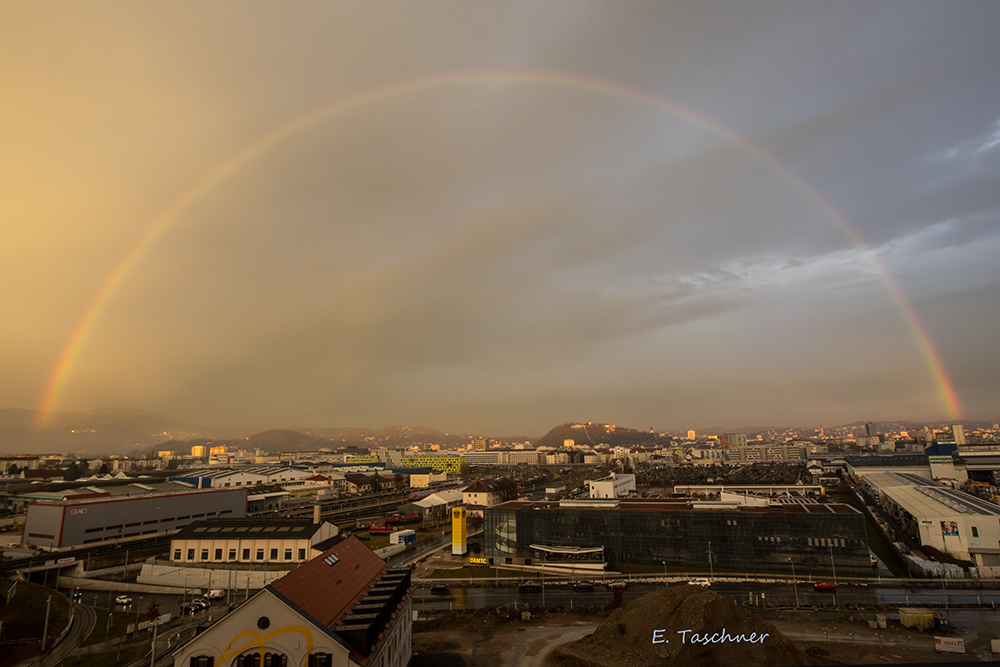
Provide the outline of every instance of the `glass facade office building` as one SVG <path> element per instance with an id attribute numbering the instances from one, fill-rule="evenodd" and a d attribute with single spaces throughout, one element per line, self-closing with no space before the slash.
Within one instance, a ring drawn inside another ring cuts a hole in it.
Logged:
<path id="1" fill-rule="evenodd" d="M 863 514 L 844 504 L 791 504 L 768 507 L 728 506 L 672 500 L 623 499 L 607 501 L 509 502 L 485 510 L 485 555 L 496 564 L 537 564 L 613 568 L 626 563 L 709 570 L 709 557 L 716 573 L 774 572 L 789 573 L 793 562 L 798 575 L 828 576 L 835 570 L 838 575 L 872 575 Z"/>

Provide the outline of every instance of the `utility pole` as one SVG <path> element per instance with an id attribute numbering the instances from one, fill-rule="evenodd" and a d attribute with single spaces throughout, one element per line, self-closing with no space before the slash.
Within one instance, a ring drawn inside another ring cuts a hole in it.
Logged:
<path id="1" fill-rule="evenodd" d="M 151 644 L 151 658 L 150 667 L 155 667 L 155 646 L 156 638 L 158 627 L 158 618 L 153 620 L 153 636 Z"/>
<path id="2" fill-rule="evenodd" d="M 711 548 L 711 543 L 709 540 L 708 545 L 708 550 L 710 569 L 710 577 L 714 580 L 714 567 Z"/>
<path id="3" fill-rule="evenodd" d="M 793 575 L 793 586 L 795 591 L 796 609 L 799 605 L 799 600 L 797 592 L 797 580 L 795 574 L 794 562 L 792 558 L 788 558 L 789 562 L 791 563 Z"/>
<path id="4" fill-rule="evenodd" d="M 542 584 L 542 606 L 545 610 L 545 596 L 544 573 L 544 565 L 540 570 L 541 574 Z"/>
<path id="5" fill-rule="evenodd" d="M 49 622 L 49 617 L 51 601 L 51 595 L 47 597 L 46 610 L 43 633 L 42 634 L 42 640 L 41 653 L 44 654 L 46 647 L 47 633 Z"/>

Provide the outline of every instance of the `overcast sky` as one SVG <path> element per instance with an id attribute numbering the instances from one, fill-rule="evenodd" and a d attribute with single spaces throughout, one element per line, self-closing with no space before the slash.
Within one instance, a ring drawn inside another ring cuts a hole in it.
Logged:
<path id="1" fill-rule="evenodd" d="M 449 431 L 539 435 L 558 422 L 591 420 L 656 429 L 779 424 L 817 427 L 862 419 L 997 419 L 1000 385 L 1000 2 L 709 3 L 698 2 L 292 3 L 3 3 L 0 21 L 0 407 L 72 410 L 118 407 L 158 410 L 190 423 L 241 427 L 422 425 Z"/>

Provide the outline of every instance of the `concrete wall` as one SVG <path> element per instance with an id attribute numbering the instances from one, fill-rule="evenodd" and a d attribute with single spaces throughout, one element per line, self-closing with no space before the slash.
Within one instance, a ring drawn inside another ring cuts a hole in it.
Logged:
<path id="1" fill-rule="evenodd" d="M 190 588 L 235 590 L 242 591 L 248 587 L 252 590 L 257 590 L 286 574 L 289 570 L 241 570 L 180 567 L 159 563 L 144 563 L 141 571 L 137 578 L 137 582 L 145 585 L 168 586 L 174 588 Z"/>

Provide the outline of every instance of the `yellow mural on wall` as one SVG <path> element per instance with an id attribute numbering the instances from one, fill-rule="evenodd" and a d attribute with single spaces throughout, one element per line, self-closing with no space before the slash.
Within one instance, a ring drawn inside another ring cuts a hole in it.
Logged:
<path id="1" fill-rule="evenodd" d="M 267 649 L 266 642 L 279 636 L 292 633 L 297 633 L 302 635 L 306 642 L 306 656 L 312 653 L 314 644 L 312 634 L 307 626 L 298 624 L 281 627 L 265 634 L 252 629 L 246 630 L 236 635 L 226 646 L 216 661 L 221 665 L 225 660 L 241 654 L 249 649 L 256 647 L 260 654 L 262 663 Z M 233 648 L 234 644 L 244 638 L 250 639 L 247 643 L 241 645 L 237 648 Z"/>

